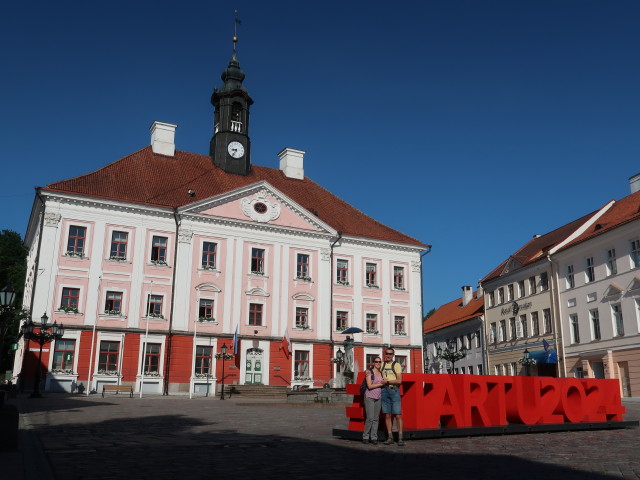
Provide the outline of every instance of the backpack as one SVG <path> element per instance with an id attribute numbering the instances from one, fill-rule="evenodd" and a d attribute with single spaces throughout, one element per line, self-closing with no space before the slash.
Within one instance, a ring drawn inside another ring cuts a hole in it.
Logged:
<path id="1" fill-rule="evenodd" d="M 365 376 L 360 386 L 360 394 L 363 395 L 364 395 L 368 388 L 367 386 L 366 377 L 366 373 Z M 374 376 L 373 369 L 370 370 L 371 374 L 371 379 L 373 383 L 374 380 Z"/>

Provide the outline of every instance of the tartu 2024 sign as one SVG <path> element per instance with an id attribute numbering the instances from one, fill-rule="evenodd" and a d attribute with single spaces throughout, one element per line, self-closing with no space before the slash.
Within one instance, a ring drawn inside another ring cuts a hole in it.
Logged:
<path id="1" fill-rule="evenodd" d="M 505 426 L 511 424 L 523 424 L 527 425 L 622 421 L 626 410 L 621 401 L 619 380 L 613 379 L 583 379 L 521 376 L 523 377 L 475 375 L 418 374 L 403 374 L 402 397 L 402 409 L 405 429 L 433 429 L 445 427 L 476 427 Z M 346 409 L 349 420 L 349 430 L 362 431 L 364 415 L 359 386 L 364 377 L 361 372 L 356 383 L 347 387 L 347 393 L 354 395 L 354 404 Z"/>

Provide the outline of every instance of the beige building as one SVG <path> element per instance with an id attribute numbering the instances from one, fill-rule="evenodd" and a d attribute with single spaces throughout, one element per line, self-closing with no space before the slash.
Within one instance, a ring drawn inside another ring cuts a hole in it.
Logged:
<path id="1" fill-rule="evenodd" d="M 537 235 L 481 280 L 482 291 L 484 291 L 487 359 L 487 373 L 499 375 L 529 375 L 557 376 L 562 374 L 563 368 L 558 369 L 558 361 L 562 361 L 562 337 L 553 298 L 552 269 L 548 254 L 550 249 L 566 239 L 591 216 L 586 216 L 544 235 Z M 523 360 L 527 354 L 532 364 L 535 359 L 535 365 L 529 365 Z"/>

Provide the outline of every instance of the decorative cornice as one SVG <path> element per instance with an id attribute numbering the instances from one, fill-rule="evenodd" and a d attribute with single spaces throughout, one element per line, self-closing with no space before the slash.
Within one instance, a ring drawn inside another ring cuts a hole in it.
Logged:
<path id="1" fill-rule="evenodd" d="M 296 300 L 311 301 L 315 301 L 315 298 L 309 294 L 305 293 L 297 293 L 292 296 L 292 299 Z"/>
<path id="2" fill-rule="evenodd" d="M 270 296 L 266 291 L 261 288 L 257 287 L 254 288 L 249 290 L 244 293 L 249 296 L 255 296 L 268 297 Z"/>
<path id="3" fill-rule="evenodd" d="M 195 287 L 197 291 L 214 292 L 218 293 L 222 291 L 219 287 L 214 284 L 210 283 L 204 283 Z"/>

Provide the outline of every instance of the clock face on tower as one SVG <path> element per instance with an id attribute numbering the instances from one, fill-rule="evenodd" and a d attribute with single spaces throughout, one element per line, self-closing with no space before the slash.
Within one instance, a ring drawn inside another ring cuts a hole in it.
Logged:
<path id="1" fill-rule="evenodd" d="M 244 147 L 240 142 L 236 141 L 233 141 L 228 144 L 228 152 L 231 157 L 236 158 L 240 158 L 244 156 Z"/>

